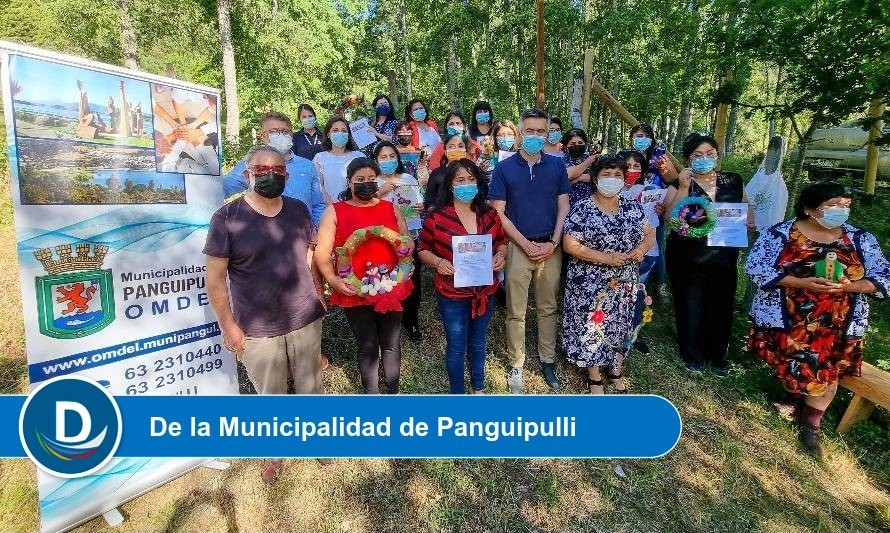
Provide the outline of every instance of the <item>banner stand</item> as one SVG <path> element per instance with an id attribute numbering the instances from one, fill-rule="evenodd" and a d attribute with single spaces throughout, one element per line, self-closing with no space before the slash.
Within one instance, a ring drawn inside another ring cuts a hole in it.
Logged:
<path id="1" fill-rule="evenodd" d="M 33 386 L 62 375 L 79 375 L 96 381 L 112 395 L 238 395 L 235 357 L 222 346 L 220 329 L 209 303 L 202 250 L 211 216 L 223 203 L 221 176 L 220 90 L 0 40 L 0 73 L 21 289 L 29 383 Z M 37 469 L 40 532 L 62 532 L 101 515 L 111 527 L 125 520 L 117 507 L 202 465 L 221 470 L 228 465 L 215 459 L 189 458 L 115 457 L 98 471 L 79 477 L 65 478 Z M 65 450 L 55 450 L 60 465 L 67 459 Z"/>
<path id="2" fill-rule="evenodd" d="M 108 526 L 113 528 L 122 524 L 126 519 L 117 506 L 101 514 Z M 211 469 L 221 471 L 228 469 L 232 465 L 228 462 L 219 460 L 211 460 L 201 466 Z"/>

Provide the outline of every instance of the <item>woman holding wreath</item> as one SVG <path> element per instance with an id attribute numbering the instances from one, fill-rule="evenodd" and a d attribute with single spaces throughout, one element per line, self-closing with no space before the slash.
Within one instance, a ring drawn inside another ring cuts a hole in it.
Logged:
<path id="1" fill-rule="evenodd" d="M 627 389 L 622 380 L 622 367 L 628 344 L 634 340 L 633 323 L 638 286 L 639 264 L 655 241 L 654 233 L 639 202 L 623 197 L 619 193 L 623 190 L 627 165 L 624 159 L 614 156 L 601 156 L 592 164 L 591 175 L 595 188 L 591 196 L 573 205 L 565 223 L 563 248 L 571 257 L 567 270 L 563 327 L 563 346 L 569 362 L 586 370 L 588 391 L 592 394 L 604 394 L 601 367 L 607 368 L 606 375 L 617 393 L 626 393 Z"/>
<path id="2" fill-rule="evenodd" d="M 663 216 L 675 229 L 668 235 L 665 257 L 667 270 L 672 290 L 679 351 L 687 370 L 700 371 L 707 364 L 719 375 L 725 375 L 725 358 L 729 342 L 738 272 L 738 248 L 709 246 L 706 229 L 716 222 L 710 202 L 746 202 L 742 177 L 736 173 L 717 171 L 719 157 L 717 140 L 710 136 L 692 133 L 683 142 L 683 157 L 688 165 L 670 185 L 664 202 L 666 207 Z M 752 224 L 752 216 L 749 210 L 749 228 Z M 678 217 L 676 211 L 684 212 L 684 216 Z"/>
<path id="3" fill-rule="evenodd" d="M 424 223 L 419 244 L 419 258 L 436 272 L 435 281 L 436 298 L 445 330 L 446 342 L 445 357 L 451 394 L 465 393 L 464 378 L 465 360 L 469 355 L 472 390 L 474 394 L 482 394 L 484 387 L 484 370 L 487 348 L 487 331 L 494 307 L 493 300 L 499 281 L 493 276 L 489 285 L 455 288 L 452 240 L 455 236 L 491 234 L 492 238 L 492 266 L 494 273 L 503 270 L 506 257 L 506 238 L 497 212 L 486 203 L 484 192 L 478 188 L 483 176 L 481 170 L 468 159 L 459 159 L 448 164 L 438 202 Z"/>
<path id="4" fill-rule="evenodd" d="M 401 212 L 391 202 L 377 198 L 379 167 L 373 160 L 361 157 L 350 162 L 347 168 L 347 188 L 340 196 L 340 200 L 327 208 L 320 222 L 315 257 L 319 271 L 332 289 L 331 304 L 342 306 L 358 347 L 357 359 L 365 394 L 378 394 L 378 367 L 382 358 L 388 394 L 399 393 L 400 361 L 400 335 L 402 312 L 401 301 L 409 296 L 414 285 L 411 280 L 413 243 Z M 337 255 L 336 270 L 333 258 L 334 251 Z"/>
<path id="5" fill-rule="evenodd" d="M 863 354 L 863 338 L 868 327 L 869 309 L 867 296 L 885 299 L 890 291 L 890 266 L 874 235 L 846 223 L 852 199 L 848 190 L 838 183 L 818 183 L 807 186 L 800 194 L 795 205 L 796 219 L 778 223 L 761 234 L 747 258 L 746 271 L 758 288 L 751 310 L 752 327 L 748 345 L 752 353 L 766 361 L 775 371 L 783 386 L 797 403 L 797 420 L 800 427 L 800 439 L 806 448 L 820 458 L 823 454 L 821 443 L 821 418 L 836 394 L 840 375 L 859 376 Z"/>

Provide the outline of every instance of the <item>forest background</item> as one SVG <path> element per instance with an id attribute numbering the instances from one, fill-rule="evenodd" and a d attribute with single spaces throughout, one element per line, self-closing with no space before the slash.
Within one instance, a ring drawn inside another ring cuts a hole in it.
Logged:
<path id="1" fill-rule="evenodd" d="M 634 358 L 627 363 L 630 389 L 666 396 L 678 406 L 684 421 L 683 440 L 668 456 L 648 461 L 484 460 L 342 461 L 323 467 L 312 461 L 287 461 L 283 479 L 273 487 L 260 486 L 253 461 L 237 459 L 225 474 L 200 469 L 122 506 L 128 520 L 117 531 L 299 530 L 326 531 L 886 531 L 890 524 L 890 417 L 881 410 L 843 436 L 832 431 L 851 398 L 845 390 L 827 415 L 828 461 L 819 464 L 796 447 L 794 428 L 769 405 L 781 393 L 771 372 L 743 351 L 748 326 L 740 289 L 727 379 L 686 374 L 677 356 L 669 301 L 660 302 L 647 336 L 657 356 Z M 477 99 L 490 101 L 498 118 L 513 118 L 536 101 L 534 0 L 181 0 L 171 3 L 142 0 L 0 0 L 0 39 L 7 40 L 222 88 L 226 164 L 237 161 L 252 142 L 257 118 L 267 109 L 281 110 L 295 118 L 298 104 L 311 103 L 323 122 L 345 96 L 387 93 L 397 104 L 398 116 L 409 97 L 423 97 L 439 121 L 452 107 L 468 114 Z M 544 2 L 545 109 L 570 123 L 573 86 L 582 69 L 584 50 L 594 50 L 593 76 L 639 120 L 650 122 L 674 152 L 688 131 L 713 131 L 719 104 L 729 106 L 724 167 L 750 179 L 773 132 L 787 136 L 792 148 L 786 178 L 800 175 L 801 150 L 818 129 L 860 120 L 870 105 L 890 97 L 890 4 L 883 0 L 549 0 Z M 404 347 L 403 385 L 406 393 L 444 392 L 443 340 L 434 303 L 422 303 L 425 345 Z M 0 530 L 27 531 L 37 528 L 37 496 L 33 465 L 24 460 L 0 460 Z M 0 306 L 0 394 L 27 391 L 21 305 L 17 290 L 10 290 Z M 325 378 L 328 392 L 358 393 L 353 341 L 338 317 L 325 323 L 325 337 L 340 358 Z M 881 180 L 871 202 L 857 202 L 851 221 L 875 234 L 886 253 L 890 252 L 890 186 Z M 865 359 L 890 371 L 890 301 L 873 306 Z M 627 145 L 627 125 L 593 98 L 588 132 L 612 150 Z M 16 247 L 5 152 L 0 153 L 0 251 Z M 490 393 L 506 393 L 504 334 L 493 329 L 487 366 Z M 19 282 L 15 254 L 0 254 L 0 285 L 13 288 Z M 584 390 L 579 375 L 560 363 L 570 393 Z M 533 372 L 527 385 L 531 393 L 546 393 L 547 386 Z M 108 530 L 98 518 L 78 531 Z M 860 189 L 861 177 L 845 176 L 843 182 Z M 504 323 L 500 309 L 494 323 Z"/>

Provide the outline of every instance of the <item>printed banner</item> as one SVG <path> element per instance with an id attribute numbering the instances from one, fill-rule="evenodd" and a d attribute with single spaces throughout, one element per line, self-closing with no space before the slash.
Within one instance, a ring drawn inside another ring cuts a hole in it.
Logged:
<path id="1" fill-rule="evenodd" d="M 234 358 L 221 347 L 218 328 L 206 293 L 202 249 L 211 215 L 222 203 L 220 177 L 219 94 L 216 90 L 8 43 L 0 43 L 3 94 L 30 383 L 34 385 L 58 376 L 74 373 L 94 379 L 115 395 L 238 394 Z M 63 530 L 106 511 L 202 463 L 202 460 L 116 459 L 88 478 L 62 480 L 38 471 L 42 531 Z"/>
<path id="2" fill-rule="evenodd" d="M 158 397 L 124 396 L 114 397 L 124 421 L 117 456 L 235 457 L 452 458 L 652 458 L 664 455 L 674 448 L 681 435 L 681 419 L 676 407 L 663 397 L 652 395 L 547 395 L 317 395 L 274 395 Z M 0 431 L 13 434 L 26 397 L 22 396 L 0 397 Z M 0 456 L 22 456 L 25 452 L 17 439 L 0 440 Z M 102 402 L 90 402 L 87 393 L 80 397 L 98 425 Z M 47 390 L 33 393 L 31 403 L 39 401 L 42 392 L 53 398 L 65 397 Z"/>

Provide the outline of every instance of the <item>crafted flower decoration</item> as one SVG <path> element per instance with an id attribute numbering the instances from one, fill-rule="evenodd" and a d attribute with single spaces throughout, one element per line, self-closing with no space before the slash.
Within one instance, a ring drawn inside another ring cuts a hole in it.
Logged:
<path id="1" fill-rule="evenodd" d="M 612 278 L 606 288 L 600 291 L 594 301 L 594 310 L 589 313 L 588 319 L 591 324 L 586 334 L 585 342 L 602 342 L 606 340 L 606 334 L 604 330 L 604 323 L 609 316 L 603 308 L 609 296 L 621 298 L 624 303 L 620 304 L 632 308 L 640 291 L 641 296 L 644 306 L 641 322 L 632 330 L 626 338 L 620 341 L 609 343 L 617 350 L 623 349 L 625 353 L 629 352 L 638 337 L 640 331 L 644 325 L 652 322 L 654 313 L 651 307 L 653 302 L 652 297 L 647 294 L 645 284 L 632 280 L 624 281 Z"/>
<path id="2" fill-rule="evenodd" d="M 717 214 L 710 200 L 702 197 L 688 197 L 679 201 L 672 211 L 668 224 L 670 229 L 679 235 L 692 238 L 703 238 L 710 234 L 716 226 Z"/>
<path id="3" fill-rule="evenodd" d="M 365 117 L 369 116 L 369 109 L 365 102 L 364 96 L 357 96 L 351 95 L 345 97 L 334 104 L 333 109 L 334 114 L 344 116 L 348 120 L 352 120 L 356 118 Z"/>

